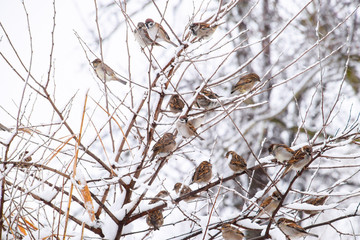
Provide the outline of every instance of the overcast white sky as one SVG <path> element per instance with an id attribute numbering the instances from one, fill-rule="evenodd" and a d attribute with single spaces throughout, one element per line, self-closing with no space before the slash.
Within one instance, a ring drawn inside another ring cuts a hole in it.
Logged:
<path id="1" fill-rule="evenodd" d="M 75 30 L 87 37 L 86 25 L 84 23 L 83 18 L 89 15 L 92 10 L 90 4 L 84 4 L 80 9 L 75 5 L 75 1 L 56 1 L 56 11 L 55 45 L 53 59 L 55 66 L 55 74 L 57 93 L 57 100 L 61 101 L 62 98 L 69 98 L 78 89 L 90 87 L 92 77 L 84 59 L 84 55 L 73 32 Z M 38 80 L 46 81 L 49 67 L 52 22 L 53 10 L 52 1 L 25 1 L 27 11 L 28 11 L 33 45 L 32 74 Z M 14 46 L 26 67 L 29 68 L 31 51 L 26 16 L 21 1 L 3 1 L 2 6 L 0 9 L 0 19 L 1 23 L 7 32 Z M 24 84 L 2 58 L 0 64 L 2 88 L 0 89 L 1 103 L 8 111 L 14 105 L 13 101 L 19 105 Z M 8 42 L 2 30 L 0 30 L 2 40 L 0 43 L 0 51 L 14 66 L 18 70 L 22 70 L 19 63 L 10 47 Z M 9 123 L 9 118 L 2 113 L 2 124 Z M 87 74 L 89 80 L 87 83 L 84 74 Z M 25 71 L 21 71 L 22 76 L 26 77 Z M 15 125 L 14 120 L 11 120 L 10 125 Z M 36 113 L 33 117 L 36 119 Z M 78 13 L 85 14 L 82 16 Z"/>
<path id="2" fill-rule="evenodd" d="M 56 1 L 56 20 L 53 61 L 55 67 L 51 73 L 56 82 L 56 99 L 60 106 L 66 103 L 78 90 L 86 92 L 90 88 L 90 95 L 95 96 L 101 93 L 98 88 L 99 81 L 95 77 L 77 38 L 74 33 L 75 30 L 99 58 L 100 52 L 97 43 L 93 41 L 97 36 L 97 32 L 95 20 L 95 5 L 93 1 L 82 2 L 66 0 Z M 33 56 L 31 70 L 32 75 L 38 80 L 45 81 L 47 77 L 49 66 L 53 9 L 52 1 L 24 1 L 29 17 L 33 48 Z M 0 9 L 0 20 L 25 66 L 29 67 L 31 53 L 29 35 L 25 11 L 21 1 L 6 1 Z M 115 31 L 111 38 L 104 41 L 103 46 L 104 59 L 108 65 L 121 74 L 128 76 L 128 56 L 125 42 L 127 29 L 123 26 Z M 7 110 L 12 106 L 19 105 L 24 84 L 2 58 L 0 60 L 1 81 L 4 87 L 0 88 L 1 106 L 6 106 Z M 148 66 L 147 62 L 132 34 L 129 31 L 129 46 L 131 57 L 132 80 L 140 82 L 147 76 Z M 177 15 L 169 19 L 170 23 L 178 36 L 182 36 L 184 28 L 188 23 L 193 10 L 192 1 L 188 0 L 176 7 Z M 125 20 L 119 8 L 110 8 L 120 12 L 103 11 L 99 9 L 99 20 L 101 33 L 104 38 L 112 31 L 116 22 Z M 11 48 L 2 30 L 0 30 L 0 51 L 17 70 L 23 70 Z M 139 21 L 143 21 L 149 17 L 159 20 L 159 15 L 154 6 L 150 5 L 132 18 L 135 24 Z M 153 51 L 155 56 L 159 56 L 160 63 L 168 61 L 177 49 L 167 45 L 167 49 L 158 48 Z M 110 83 L 113 90 L 120 93 L 128 90 L 116 83 Z M 5 114 L 1 114 L 2 121 L 11 125 L 15 125 L 15 121 Z M 137 4 L 133 2 L 128 7 L 128 13 L 137 10 L 142 3 Z M 98 7 L 109 4 L 114 1 L 98 1 Z M 94 55 L 87 51 L 90 62 L 94 59 Z M 158 1 L 160 8 L 164 6 L 165 1 Z M 20 71 L 21 76 L 26 77 L 25 71 Z M 16 107 L 11 114 L 16 117 Z M 38 114 L 34 114 L 32 120 L 35 120 Z M 42 115 L 39 120 L 34 122 L 41 122 Z"/>

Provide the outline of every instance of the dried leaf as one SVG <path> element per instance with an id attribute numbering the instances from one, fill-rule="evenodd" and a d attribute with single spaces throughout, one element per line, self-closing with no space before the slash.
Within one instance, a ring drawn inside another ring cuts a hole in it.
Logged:
<path id="1" fill-rule="evenodd" d="M 23 220 L 25 221 L 26 225 L 35 230 L 39 230 L 38 229 L 32 222 L 29 222 L 32 220 L 29 221 L 24 218 Z"/>
<path id="2" fill-rule="evenodd" d="M 18 225 L 18 227 L 21 233 L 26 236 L 27 234 L 24 228 L 20 225 Z"/>
<path id="3" fill-rule="evenodd" d="M 90 192 L 87 184 L 85 182 L 85 186 L 81 189 L 80 190 L 81 193 L 83 198 L 85 207 L 88 212 L 90 216 L 91 221 L 95 221 L 95 217 L 94 208 Z"/>

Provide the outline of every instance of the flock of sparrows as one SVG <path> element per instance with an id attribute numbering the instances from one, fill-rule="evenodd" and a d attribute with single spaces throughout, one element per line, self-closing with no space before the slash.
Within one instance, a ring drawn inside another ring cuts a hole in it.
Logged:
<path id="1" fill-rule="evenodd" d="M 180 115 L 176 124 L 177 131 L 185 138 L 196 137 L 202 140 L 204 139 L 198 134 L 197 129 L 201 124 L 204 120 L 204 116 L 202 117 L 190 119 L 185 115 Z M 219 100 L 220 96 L 208 89 L 205 88 L 201 90 L 196 98 L 196 102 L 197 107 L 202 108 L 209 111 L 221 105 Z M 241 77 L 237 83 L 233 86 L 231 90 L 231 94 L 237 93 L 239 94 L 243 94 L 251 90 L 257 82 L 260 82 L 260 78 L 256 73 L 251 73 Z M 177 114 L 182 112 L 186 104 L 180 95 L 176 94 L 172 95 L 169 101 L 169 108 L 171 112 Z"/>
<path id="2" fill-rule="evenodd" d="M 178 45 L 171 41 L 169 36 L 162 25 L 156 22 L 152 19 L 148 18 L 143 22 L 139 22 L 136 28 L 133 33 L 136 40 L 142 48 L 153 46 L 159 46 L 164 47 L 158 42 L 165 42 L 177 47 Z M 92 61 L 92 64 L 97 76 L 103 81 L 118 81 L 122 83 L 122 84 L 126 84 L 126 81 L 117 77 L 114 71 L 100 59 L 96 57 L 96 59 Z M 189 29 L 192 35 L 194 35 L 196 39 L 200 41 L 211 37 L 220 24 L 211 24 L 203 22 L 195 22 L 190 25 Z M 237 92 L 242 94 L 252 88 L 256 82 L 260 80 L 259 76 L 253 73 L 240 78 L 240 81 L 232 88 L 231 93 Z M 205 106 L 208 99 L 206 99 L 204 104 L 201 104 L 202 101 L 200 97 L 199 101 L 199 105 L 207 108 L 210 106 Z M 211 92 L 207 92 L 207 90 L 203 90 L 203 94 L 209 94 L 209 96 L 216 96 Z"/>
<path id="3" fill-rule="evenodd" d="M 270 154 L 274 155 L 277 161 L 286 166 L 282 176 L 285 176 L 290 170 L 301 171 L 312 159 L 312 150 L 311 146 L 305 146 L 295 151 L 284 144 L 271 144 L 268 150 Z M 139 22 L 134 32 L 135 38 L 142 48 L 157 46 L 165 47 L 159 42 L 166 42 L 176 47 L 179 46 L 172 41 L 162 25 L 149 18 L 144 22 Z M 155 144 L 152 149 L 151 161 L 158 157 L 165 157 L 173 153 L 177 149 L 176 136 L 172 133 L 164 133 Z M 197 130 L 203 119 L 189 119 L 186 115 L 178 116 L 176 124 L 177 132 L 184 138 L 196 137 L 202 139 Z M 259 210 L 252 220 L 253 221 L 265 215 L 269 218 L 278 207 L 282 199 L 282 194 L 278 191 L 274 191 L 271 195 L 264 199 L 259 206 Z M 285 218 L 281 218 L 277 221 L 277 225 L 287 237 L 293 239 L 305 236 L 313 236 L 317 237 L 317 235 L 306 232 L 302 227 L 292 220 Z M 220 106 L 220 96 L 208 89 L 204 88 L 200 92 L 196 99 L 196 103 L 197 107 L 207 110 L 213 109 Z M 231 88 L 231 94 L 244 94 L 251 90 L 260 79 L 256 73 L 251 73 L 241 77 L 237 83 Z M 126 81 L 116 76 L 113 70 L 99 59 L 95 59 L 92 63 L 97 76 L 103 81 L 118 81 L 126 85 Z M 190 184 L 195 183 L 208 183 L 212 177 L 212 164 L 208 161 L 203 161 L 196 168 L 193 174 Z M 189 26 L 190 32 L 200 41 L 210 37 L 215 31 L 220 24 L 211 25 L 206 23 L 194 23 Z M 244 171 L 248 174 L 247 164 L 244 158 L 233 151 L 228 151 L 225 156 L 227 158 L 231 156 L 228 166 L 235 173 Z M 222 234 L 224 240 L 243 239 L 244 235 L 239 229 L 226 222 L 221 228 Z M 148 213 L 146 220 L 147 224 L 157 230 L 163 225 L 164 221 L 163 214 L 163 210 L 156 210 Z M 169 103 L 169 108 L 171 112 L 177 114 L 182 113 L 186 103 L 180 95 L 175 94 L 171 96 Z M 173 190 L 181 197 L 193 191 L 190 187 L 182 183 L 176 183 Z M 314 205 L 321 205 L 325 203 L 327 197 L 309 198 L 306 203 Z M 162 198 L 169 196 L 169 192 L 162 190 L 149 202 L 152 204 L 164 199 Z M 200 197 L 200 195 L 194 194 L 183 200 L 187 202 L 192 201 Z M 303 211 L 312 216 L 320 211 Z"/>
<path id="4" fill-rule="evenodd" d="M 136 40 L 143 49 L 150 46 L 159 46 L 163 47 L 159 42 L 163 41 L 172 45 L 178 48 L 178 45 L 171 41 L 169 36 L 162 25 L 156 22 L 152 19 L 149 18 L 145 20 L 145 23 L 141 22 L 137 23 L 137 27 L 134 31 L 134 35 Z M 220 24 L 213 24 L 213 25 L 203 22 L 199 22 L 197 23 L 192 23 L 189 27 L 190 32 L 199 40 L 207 39 L 212 35 Z"/>
<path id="5" fill-rule="evenodd" d="M 162 25 L 149 18 L 144 22 L 139 22 L 136 28 L 133 33 L 136 41 L 138 42 L 142 49 L 151 46 L 156 46 L 165 47 L 159 43 L 163 41 L 177 47 L 179 46 L 172 41 Z M 126 81 L 116 76 L 114 70 L 107 65 L 100 59 L 96 58 L 92 63 L 92 64 L 97 76 L 103 81 L 118 81 L 122 83 L 122 84 L 126 84 Z M 215 31 L 220 24 L 213 24 L 213 25 L 203 22 L 198 22 L 196 23 L 192 23 L 189 27 L 190 32 L 200 41 L 209 38 Z"/>
<path id="6" fill-rule="evenodd" d="M 268 149 L 269 153 L 273 155 L 277 161 L 285 166 L 283 176 L 291 170 L 300 171 L 312 160 L 312 150 L 311 146 L 305 146 L 295 151 L 284 144 L 271 144 Z M 257 214 L 253 217 L 252 222 L 260 218 L 271 218 L 274 211 L 278 208 L 283 196 L 280 192 L 276 190 L 269 196 L 264 199 L 259 206 Z M 316 235 L 308 232 L 294 221 L 287 218 L 281 218 L 275 223 L 279 228 L 288 238 L 293 239 L 308 236 L 319 237 Z M 212 164 L 208 161 L 202 161 L 196 168 L 192 176 L 190 184 L 195 183 L 208 183 L 212 177 Z M 234 173 L 248 171 L 245 159 L 233 151 L 228 151 L 225 155 L 226 158 L 231 157 L 228 166 Z M 221 228 L 222 236 L 226 240 L 243 239 L 244 235 L 241 230 L 229 223 L 224 223 Z M 163 224 L 164 220 L 162 216 L 162 211 L 157 210 L 148 214 L 147 221 L 150 227 L 157 229 Z M 176 183 L 173 190 L 181 197 L 192 192 L 192 190 L 189 186 L 182 183 Z M 315 206 L 319 206 L 324 204 L 328 196 L 321 196 L 319 197 L 310 198 L 303 202 Z M 153 146 L 156 152 L 159 148 L 158 143 L 164 141 L 164 139 L 171 135 L 171 141 L 173 142 L 176 137 L 172 134 L 167 133 Z M 159 197 L 165 197 L 169 195 L 169 192 L 160 191 L 150 203 L 159 201 Z M 183 201 L 189 202 L 201 197 L 199 194 L 190 195 Z M 304 210 L 303 212 L 311 216 L 321 212 L 317 210 Z M 176 144 L 170 144 L 173 146 L 163 153 L 168 154 L 176 149 Z"/>

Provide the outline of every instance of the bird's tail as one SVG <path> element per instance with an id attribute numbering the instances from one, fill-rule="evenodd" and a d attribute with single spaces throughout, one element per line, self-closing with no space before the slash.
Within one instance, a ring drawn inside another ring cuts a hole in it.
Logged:
<path id="1" fill-rule="evenodd" d="M 175 47 L 178 47 L 178 45 L 173 42 L 169 40 L 169 43 Z"/>
<path id="2" fill-rule="evenodd" d="M 201 140 L 204 140 L 204 138 L 203 138 L 198 134 L 195 136 L 197 137 Z"/>
<path id="3" fill-rule="evenodd" d="M 248 169 L 246 169 L 244 170 L 247 175 L 251 178 L 252 176 L 252 171 Z"/>
<path id="4" fill-rule="evenodd" d="M 156 154 L 157 153 L 153 152 L 150 158 L 150 162 L 152 162 L 155 158 Z"/>
<path id="5" fill-rule="evenodd" d="M 319 236 L 315 234 L 311 233 L 306 233 L 310 236 L 312 236 L 318 238 Z"/>
<path id="6" fill-rule="evenodd" d="M 117 77 L 113 79 L 117 81 L 118 81 L 123 84 L 126 85 L 127 83 L 127 82 Z"/>
<path id="7" fill-rule="evenodd" d="M 154 45 L 157 46 L 159 46 L 166 49 L 167 48 L 162 45 L 154 41 Z"/>
<path id="8" fill-rule="evenodd" d="M 288 167 L 287 165 L 281 177 L 282 178 L 291 170 L 291 166 L 288 165 Z"/>
<path id="9" fill-rule="evenodd" d="M 253 219 L 251 221 L 252 223 L 262 215 L 263 215 L 263 211 L 261 208 L 260 210 L 254 218 L 253 216 Z"/>

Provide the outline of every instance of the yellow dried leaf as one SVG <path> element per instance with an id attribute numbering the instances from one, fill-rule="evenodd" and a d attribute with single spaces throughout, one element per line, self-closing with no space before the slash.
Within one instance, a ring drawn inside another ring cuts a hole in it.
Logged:
<path id="1" fill-rule="evenodd" d="M 83 197 L 85 207 L 88 212 L 90 216 L 91 221 L 95 221 L 95 216 L 93 204 L 90 192 L 88 187 L 87 184 L 80 190 L 80 191 Z"/>
<path id="2" fill-rule="evenodd" d="M 25 230 L 22 226 L 18 225 L 18 227 L 19 229 L 22 234 L 27 235 L 27 234 Z"/>
<path id="3" fill-rule="evenodd" d="M 35 230 L 38 230 L 38 228 L 31 222 L 25 219 L 23 219 L 27 225 L 28 226 Z"/>

